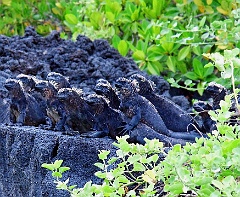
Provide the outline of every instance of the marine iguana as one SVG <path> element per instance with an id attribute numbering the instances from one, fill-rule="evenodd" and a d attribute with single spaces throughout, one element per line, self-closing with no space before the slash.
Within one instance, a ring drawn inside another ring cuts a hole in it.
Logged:
<path id="1" fill-rule="evenodd" d="M 124 114 L 120 111 L 116 109 L 113 108 L 109 105 L 110 101 L 106 98 L 100 95 L 95 94 L 91 94 L 86 97 L 86 101 L 92 109 L 94 117 L 94 121 L 93 132 L 89 132 L 85 134 L 85 136 L 96 137 L 102 137 L 108 135 L 115 140 L 117 135 L 118 135 L 117 130 L 122 128 L 126 123 L 124 119 Z"/>
<path id="2" fill-rule="evenodd" d="M 154 130 L 160 133 L 160 134 L 179 139 L 189 140 L 194 141 L 196 136 L 197 137 L 202 137 L 201 135 L 197 133 L 179 132 L 174 132 L 168 129 L 164 123 L 161 117 L 156 109 L 153 104 L 144 97 L 138 94 L 138 85 L 136 80 L 132 80 L 132 81 L 122 77 L 116 81 L 115 85 L 120 91 L 120 98 L 121 100 L 120 109 L 127 117 L 131 119 L 129 123 L 125 126 L 125 131 L 128 132 L 138 125 L 139 121 L 140 122 L 145 124 Z"/>
<path id="3" fill-rule="evenodd" d="M 20 81 L 15 79 L 7 79 L 4 86 L 9 92 L 9 96 L 11 100 L 10 109 L 10 113 L 11 121 L 19 125 L 38 126 L 41 124 L 45 124 L 46 123 L 46 119 L 44 114 L 35 98 L 26 92 L 24 90 Z"/>
<path id="4" fill-rule="evenodd" d="M 207 113 L 211 110 L 213 110 L 212 106 L 210 104 L 203 101 L 199 101 L 193 104 L 193 108 L 199 113 L 199 115 L 202 119 L 202 130 L 203 130 L 207 133 L 211 133 L 215 128 L 216 130 L 216 122 L 212 120 L 209 114 Z"/>
<path id="5" fill-rule="evenodd" d="M 162 119 L 167 128 L 173 131 L 180 132 L 187 132 L 193 130 L 200 129 L 200 128 L 197 122 L 186 112 L 179 106 L 167 98 L 157 94 L 154 91 L 154 84 L 152 81 L 148 80 L 143 76 L 139 74 L 135 74 L 130 77 L 130 80 L 137 80 L 139 87 L 139 94 L 147 99 L 154 105 Z"/>
<path id="6" fill-rule="evenodd" d="M 94 89 L 96 93 L 104 96 L 110 101 L 109 104 L 112 108 L 117 109 L 119 109 L 120 101 L 120 100 L 118 96 L 115 91 L 111 85 L 107 80 L 103 79 L 99 79 L 97 82 L 97 83 Z"/>
<path id="7" fill-rule="evenodd" d="M 67 78 L 62 75 L 62 74 L 54 72 L 51 72 L 47 74 L 46 80 L 52 83 L 54 83 L 54 87 L 58 90 L 62 88 L 69 88 L 71 87 L 69 82 Z"/>
<path id="8" fill-rule="evenodd" d="M 116 140 L 116 136 L 122 136 L 122 130 L 126 124 L 126 118 L 123 113 L 119 110 L 114 109 L 109 106 L 109 101 L 102 96 L 94 94 L 90 94 L 86 100 L 92 108 L 94 112 L 94 116 L 96 119 L 96 123 L 94 128 L 92 132 L 84 133 L 83 132 L 82 136 L 89 137 L 102 137 L 107 135 Z M 128 133 L 131 137 L 127 140 L 132 143 L 136 143 L 145 144 L 144 138 L 151 139 L 155 138 L 160 140 L 168 146 L 176 144 L 186 145 L 186 140 L 176 139 L 163 135 L 155 131 L 143 123 L 140 123 Z"/>
<path id="9" fill-rule="evenodd" d="M 80 89 L 70 88 L 62 88 L 58 91 L 57 98 L 63 103 L 65 111 L 64 117 L 65 115 L 65 119 L 66 131 L 69 132 L 74 131 L 78 131 L 80 134 L 86 132 L 90 131 L 93 128 L 95 120 L 94 117 L 93 112 L 91 108 L 83 98 L 82 96 L 82 92 Z"/>
<path id="10" fill-rule="evenodd" d="M 47 106 L 46 101 L 43 96 L 42 96 L 40 92 L 36 91 L 35 87 L 39 80 L 34 76 L 24 74 L 20 74 L 16 76 L 16 79 L 20 80 L 24 89 L 24 91 L 30 94 L 36 99 L 45 115 L 47 116 L 46 110 Z"/>
<path id="11" fill-rule="evenodd" d="M 220 101 L 223 100 L 224 100 L 224 98 L 227 94 L 227 89 L 223 86 L 214 82 L 210 82 L 207 87 L 206 89 L 206 93 L 208 93 L 213 100 L 212 104 L 212 108 L 213 110 L 221 108 L 220 107 Z"/>
<path id="12" fill-rule="evenodd" d="M 56 96 L 57 96 L 57 90 L 52 83 L 49 82 L 44 80 L 40 80 L 35 86 L 36 90 L 40 92 L 42 95 L 46 102 L 47 108 L 46 108 L 48 119 L 49 117 L 48 127 L 55 130 L 59 131 L 63 130 L 64 118 L 64 112 L 65 112 L 63 104 L 60 102 Z"/>

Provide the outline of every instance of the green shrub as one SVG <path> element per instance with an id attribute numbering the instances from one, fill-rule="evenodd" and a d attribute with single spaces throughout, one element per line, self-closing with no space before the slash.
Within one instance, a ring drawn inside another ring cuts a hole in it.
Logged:
<path id="1" fill-rule="evenodd" d="M 1 15 L 0 24 L 0 33 L 8 36 L 17 35 L 23 35 L 26 27 L 30 25 L 35 27 L 37 32 L 42 35 L 48 35 L 51 31 L 56 29 L 60 29 L 61 25 L 57 22 L 56 18 L 53 18 L 51 10 L 55 3 L 55 1 L 49 1 L 45 0 L 41 1 L 31 0 L 27 1 L 15 0 L 4 0 L 0 2 L 0 11 Z"/>
<path id="2" fill-rule="evenodd" d="M 236 7 L 240 4 L 233 1 L 204 1 L 198 0 L 190 1 L 178 0 L 174 1 L 166 0 L 161 1 L 153 0 L 129 0 L 125 1 L 119 0 L 101 0 L 83 1 L 81 4 L 73 3 L 68 4 L 63 0 L 56 4 L 55 13 L 64 18 L 61 18 L 72 33 L 73 39 L 79 34 L 84 34 L 92 39 L 101 38 L 108 39 L 111 44 L 124 56 L 131 56 L 138 64 L 141 70 L 145 70 L 150 74 L 160 75 L 160 73 L 168 78 L 171 77 L 170 83 L 176 86 L 182 81 L 188 80 L 184 85 L 188 84 L 190 90 L 197 90 L 201 95 L 208 82 L 215 80 L 220 73 L 212 68 L 206 68 L 202 65 L 208 64 L 208 59 L 201 57 L 202 53 L 211 53 L 240 46 L 239 22 L 240 10 Z"/>

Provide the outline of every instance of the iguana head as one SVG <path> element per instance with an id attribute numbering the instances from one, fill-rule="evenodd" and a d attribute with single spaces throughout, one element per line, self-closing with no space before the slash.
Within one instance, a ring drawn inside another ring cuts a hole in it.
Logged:
<path id="1" fill-rule="evenodd" d="M 50 74 L 49 72 L 46 78 L 46 80 L 50 82 L 54 85 L 57 90 L 61 89 L 62 88 L 70 88 L 70 84 L 67 78 L 62 75 L 62 74 L 54 72 L 50 72 Z"/>
<path id="2" fill-rule="evenodd" d="M 128 97 L 134 95 L 139 91 L 139 87 L 137 81 L 135 80 L 131 80 L 121 77 L 117 79 L 115 83 L 115 87 L 119 90 L 120 94 L 124 97 Z"/>
<path id="3" fill-rule="evenodd" d="M 112 88 L 110 84 L 108 84 L 100 82 L 101 83 L 97 83 L 94 89 L 97 94 L 108 96 L 108 95 L 110 92 Z"/>
<path id="4" fill-rule="evenodd" d="M 22 85 L 20 81 L 15 79 L 7 79 L 5 82 L 4 86 L 9 92 L 10 97 L 15 97 L 20 95 L 18 94 L 22 94 L 24 92 L 23 89 Z"/>
<path id="5" fill-rule="evenodd" d="M 104 107 L 108 107 L 109 105 L 109 100 L 108 100 L 104 97 L 100 95 L 95 94 L 91 94 L 87 96 L 86 101 L 92 108 L 96 114 L 98 114 L 102 112 L 104 108 Z"/>
<path id="6" fill-rule="evenodd" d="M 35 88 L 35 89 L 41 93 L 43 97 L 45 97 L 47 99 L 51 98 L 55 96 L 56 96 L 57 92 L 57 91 L 53 85 L 49 82 L 44 80 L 40 80 L 36 83 Z"/>
<path id="7" fill-rule="evenodd" d="M 130 80 L 136 80 L 138 82 L 139 88 L 139 92 L 140 94 L 149 93 L 153 92 L 155 88 L 155 86 L 154 82 L 153 82 L 150 80 L 149 80 L 143 76 L 139 74 L 133 74 L 130 78 Z"/>
<path id="8" fill-rule="evenodd" d="M 210 96 L 214 96 L 214 97 L 219 95 L 222 91 L 226 91 L 225 87 L 224 87 L 221 85 L 214 82 L 210 82 L 207 88 L 206 87 L 206 91 L 210 94 L 212 95 Z"/>
<path id="9" fill-rule="evenodd" d="M 70 102 L 74 100 L 74 99 L 82 97 L 82 91 L 81 89 L 69 88 L 61 88 L 58 92 L 57 94 L 57 98 L 62 101 L 72 103 Z"/>
<path id="10" fill-rule="evenodd" d="M 23 87 L 26 92 L 29 92 L 35 88 L 36 80 L 37 79 L 33 76 L 22 74 L 18 74 L 20 75 L 17 75 L 16 79 L 20 80 L 22 83 Z"/>

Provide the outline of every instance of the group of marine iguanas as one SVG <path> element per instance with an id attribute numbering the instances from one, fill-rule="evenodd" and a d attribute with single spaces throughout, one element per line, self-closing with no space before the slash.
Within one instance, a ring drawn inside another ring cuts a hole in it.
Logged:
<path id="1" fill-rule="evenodd" d="M 176 144 L 184 145 L 188 142 L 194 142 L 196 137 L 207 137 L 206 132 L 212 131 L 214 123 L 203 113 L 199 113 L 203 118 L 203 127 L 200 127 L 193 117 L 169 99 L 154 92 L 154 83 L 143 76 L 139 74 L 133 74 L 129 79 L 122 77 L 117 79 L 115 84 L 111 85 L 107 80 L 103 79 L 98 80 L 95 87 L 95 93 L 87 95 L 80 89 L 72 87 L 66 78 L 58 73 L 52 72 L 47 75 L 46 80 L 40 80 L 33 76 L 23 74 L 19 74 L 15 79 L 7 79 L 4 85 L 8 92 L 0 91 L 1 98 L 10 97 L 9 108 L 5 107 L 1 114 L 3 123 L 11 124 L 34 126 L 39 126 L 45 129 L 60 131 L 66 134 L 73 135 L 79 134 L 84 137 L 101 137 L 108 136 L 115 139 L 118 136 L 129 134 L 129 142 L 144 144 L 144 138 L 152 139 L 156 138 L 163 142 L 168 146 Z M 200 102 L 194 106 L 197 111 L 205 110 L 207 106 Z"/>

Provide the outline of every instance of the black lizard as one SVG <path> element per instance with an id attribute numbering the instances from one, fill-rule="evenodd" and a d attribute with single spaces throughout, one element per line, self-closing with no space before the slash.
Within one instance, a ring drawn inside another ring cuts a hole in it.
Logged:
<path id="1" fill-rule="evenodd" d="M 54 83 L 54 87 L 58 90 L 62 88 L 69 88 L 71 87 L 69 82 L 67 78 L 61 74 L 59 73 L 53 72 L 51 72 L 47 74 L 46 80 L 52 82 L 50 83 Z"/>
<path id="2" fill-rule="evenodd" d="M 127 120 L 123 113 L 119 110 L 114 109 L 109 106 L 109 101 L 102 96 L 94 94 L 88 95 L 87 101 L 93 109 L 96 120 L 93 132 L 84 133 L 83 136 L 88 137 L 101 137 L 107 135 L 114 139 L 118 136 L 122 136 L 122 130 L 125 126 L 127 124 Z M 160 140 L 164 142 L 168 146 L 176 144 L 186 145 L 186 140 L 176 139 L 163 135 L 155 131 L 145 124 L 144 123 L 140 123 L 128 133 L 130 135 L 128 141 L 132 143 L 136 143 L 145 144 L 145 138 L 149 139 L 153 139 L 155 138 Z"/>
<path id="3" fill-rule="evenodd" d="M 10 109 L 11 121 L 19 125 L 39 126 L 40 124 L 44 124 L 46 123 L 46 119 L 44 114 L 35 98 L 29 94 L 25 92 L 22 86 L 20 81 L 15 79 L 7 79 L 4 86 L 9 92 L 9 96 L 11 100 Z"/>
<path id="4" fill-rule="evenodd" d="M 97 82 L 97 83 L 94 89 L 96 93 L 104 96 L 110 101 L 109 104 L 112 108 L 117 109 L 119 109 L 120 101 L 120 100 L 114 89 L 108 81 L 104 79 L 99 79 Z"/>
<path id="5" fill-rule="evenodd" d="M 126 131 L 130 131 L 131 130 L 141 122 L 145 124 L 154 130 L 160 133 L 169 137 L 194 141 L 195 137 L 200 137 L 202 136 L 197 133 L 179 132 L 174 132 L 168 129 L 164 123 L 161 117 L 156 109 L 153 104 L 144 97 L 138 94 L 137 81 L 135 80 L 128 80 L 124 78 L 119 78 L 116 82 L 115 86 L 120 89 L 121 101 L 120 108 L 126 116 L 130 118 L 131 120 L 127 125 L 125 129 Z"/>
<path id="6" fill-rule="evenodd" d="M 95 121 L 94 119 L 93 112 L 91 108 L 87 103 L 82 96 L 82 92 L 80 89 L 70 88 L 62 88 L 58 91 L 57 98 L 63 103 L 65 112 L 64 117 L 65 115 L 65 121 L 66 131 L 70 133 L 72 131 L 77 131 L 80 133 L 88 132 L 88 131 L 92 130 Z"/>
<path id="7" fill-rule="evenodd" d="M 191 116 L 180 107 L 166 97 L 159 95 L 154 92 L 154 83 L 143 76 L 139 74 L 135 74 L 130 77 L 131 81 L 132 80 L 136 79 L 139 85 L 139 94 L 147 99 L 154 105 L 166 126 L 169 129 L 173 131 L 180 132 L 185 132 L 193 130 L 200 129 L 200 128 L 196 121 L 194 121 L 192 116 Z"/>
<path id="8" fill-rule="evenodd" d="M 202 130 L 203 130 L 207 133 L 211 133 L 215 128 L 216 130 L 216 122 L 212 120 L 209 114 L 207 113 L 211 110 L 213 110 L 212 106 L 210 104 L 203 101 L 199 101 L 193 104 L 193 108 L 199 113 L 199 115 L 202 119 Z"/>
<path id="9" fill-rule="evenodd" d="M 35 98 L 40 105 L 41 108 L 45 115 L 47 115 L 46 111 L 47 105 L 46 101 L 43 96 L 42 96 L 40 92 L 36 91 L 35 87 L 39 80 L 34 76 L 30 75 L 22 74 L 20 74 L 16 76 L 16 79 L 20 80 L 22 83 L 22 84 L 24 91 L 30 94 Z"/>
<path id="10" fill-rule="evenodd" d="M 95 137 L 104 136 L 108 135 L 114 139 L 116 139 L 116 136 L 118 136 L 117 132 L 118 128 L 122 128 L 126 123 L 124 119 L 124 114 L 120 111 L 111 107 L 109 104 L 110 103 L 108 99 L 100 95 L 95 94 L 91 94 L 87 96 L 86 101 L 91 107 L 93 112 L 92 112 L 94 116 L 94 123 L 93 132 L 87 133 L 88 137 L 90 135 Z"/>
<path id="11" fill-rule="evenodd" d="M 212 108 L 213 110 L 221 108 L 220 107 L 220 101 L 223 100 L 224 100 L 224 98 L 227 94 L 227 89 L 223 86 L 214 82 L 210 82 L 212 83 L 209 83 L 206 89 L 206 93 L 208 93 L 213 100 L 212 103 Z"/>
<path id="12" fill-rule="evenodd" d="M 59 131 L 63 130 L 64 114 L 65 111 L 64 108 L 63 104 L 60 102 L 56 96 L 57 96 L 57 90 L 52 83 L 49 82 L 44 80 L 39 80 L 37 84 L 35 86 L 36 90 L 40 92 L 45 100 L 46 102 L 47 107 L 46 109 L 47 115 L 49 119 L 48 125 L 46 128 L 54 129 L 55 130 Z"/>

